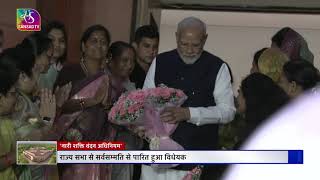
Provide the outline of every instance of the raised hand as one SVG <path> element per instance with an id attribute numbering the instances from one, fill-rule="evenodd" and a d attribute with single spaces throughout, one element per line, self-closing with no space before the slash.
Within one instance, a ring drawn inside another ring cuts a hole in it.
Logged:
<path id="1" fill-rule="evenodd" d="M 47 117 L 51 119 L 52 122 L 56 114 L 56 99 L 54 94 L 52 94 L 52 91 L 47 89 L 43 89 L 41 90 L 40 99 L 40 106 L 39 113 L 41 118 Z"/>
<path id="2" fill-rule="evenodd" d="M 65 85 L 60 88 L 59 85 L 55 90 L 55 94 L 54 92 L 56 99 L 56 103 L 57 107 L 61 108 L 62 106 L 69 98 L 72 87 L 71 81 L 70 83 L 69 83 Z"/>
<path id="3" fill-rule="evenodd" d="M 52 65 L 53 67 L 56 71 L 60 71 L 63 67 L 64 66 L 60 63 L 55 63 Z"/>

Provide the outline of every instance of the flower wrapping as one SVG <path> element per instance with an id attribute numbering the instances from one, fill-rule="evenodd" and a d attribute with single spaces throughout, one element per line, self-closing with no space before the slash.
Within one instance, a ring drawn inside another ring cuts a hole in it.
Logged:
<path id="1" fill-rule="evenodd" d="M 159 87 L 142 90 L 131 91 L 130 93 L 124 94 L 120 97 L 110 111 L 108 117 L 110 122 L 120 125 L 128 126 L 137 128 L 142 127 L 146 130 L 145 135 L 150 141 L 150 150 L 183 150 L 184 148 L 176 142 L 172 140 L 170 136 L 175 130 L 178 124 L 169 124 L 161 121 L 160 115 L 163 110 L 168 107 L 178 107 L 182 105 L 188 97 L 180 90 L 163 86 Z M 156 165 L 167 168 L 175 166 L 177 165 Z"/>
<path id="2" fill-rule="evenodd" d="M 196 166 L 195 168 L 188 172 L 189 173 L 185 176 L 184 176 L 182 180 L 200 180 L 200 179 L 202 172 L 203 166 Z"/>
<path id="3" fill-rule="evenodd" d="M 149 110 L 152 115 L 160 115 L 155 112 L 161 112 L 164 108 L 169 107 L 174 107 L 181 106 L 187 97 L 182 91 L 177 89 L 160 86 L 162 87 L 153 88 L 142 90 L 137 90 L 122 94 L 114 105 L 111 109 L 108 115 L 108 119 L 113 123 L 120 125 L 147 125 L 147 123 L 151 123 L 151 120 L 145 118 L 149 118 L 151 116 L 145 116 L 145 110 Z M 161 131 L 162 134 L 166 131 Z M 162 126 L 158 123 L 157 125 Z"/>

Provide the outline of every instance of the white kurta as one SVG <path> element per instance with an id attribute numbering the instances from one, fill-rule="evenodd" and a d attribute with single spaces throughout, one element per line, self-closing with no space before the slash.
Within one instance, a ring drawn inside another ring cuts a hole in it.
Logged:
<path id="1" fill-rule="evenodd" d="M 236 110 L 234 104 L 234 97 L 231 82 L 231 77 L 227 65 L 223 64 L 220 69 L 217 75 L 215 83 L 215 88 L 213 94 L 216 104 L 216 106 L 206 107 L 189 107 L 190 113 L 191 118 L 187 122 L 194 124 L 198 126 L 209 124 L 224 124 L 229 122 L 233 120 Z M 176 170 L 170 169 L 156 169 L 149 166 L 143 165 L 141 173 L 141 180 L 179 180 L 183 178 L 189 171 Z M 155 82 L 156 58 L 152 63 L 150 67 L 145 80 L 143 89 L 155 87 Z"/>
<path id="2" fill-rule="evenodd" d="M 191 119 L 187 121 L 198 126 L 208 124 L 225 124 L 233 120 L 236 110 L 234 104 L 234 97 L 229 70 L 226 64 L 223 64 L 220 69 L 217 75 L 215 83 L 215 88 L 213 94 L 216 104 L 216 106 L 204 107 L 189 107 Z M 155 84 L 154 77 L 155 79 L 156 62 L 156 58 L 152 63 L 150 67 L 145 80 L 143 89 L 150 88 L 155 88 Z"/>

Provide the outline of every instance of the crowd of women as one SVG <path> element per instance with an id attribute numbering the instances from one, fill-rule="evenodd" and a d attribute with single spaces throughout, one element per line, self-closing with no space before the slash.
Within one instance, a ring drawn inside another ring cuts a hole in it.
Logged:
<path id="1" fill-rule="evenodd" d="M 12 180 L 17 179 L 25 180 L 44 179 L 103 179 L 130 180 L 133 176 L 133 165 L 85 164 L 67 164 L 55 166 L 16 166 L 16 141 L 26 140 L 30 141 L 45 140 L 88 141 L 118 140 L 125 141 L 127 149 L 141 149 L 143 143 L 140 137 L 127 129 L 108 122 L 107 113 L 122 93 L 136 89 L 135 84 L 130 81 L 130 76 L 136 65 L 137 52 L 135 47 L 126 42 L 119 41 L 111 43 L 111 36 L 108 30 L 101 25 L 93 25 L 85 30 L 81 38 L 81 58 L 78 64 L 67 64 L 67 35 L 63 24 L 51 21 L 43 31 L 31 34 L 15 47 L 4 49 L 0 56 L 0 179 Z M 300 34 L 290 28 L 284 28 L 272 37 L 272 46 L 258 50 L 254 57 L 250 74 L 241 83 L 237 99 L 237 109 L 243 120 L 236 119 L 229 125 L 236 131 L 230 135 L 233 140 L 230 149 L 237 149 L 254 130 L 266 119 L 290 101 L 304 92 L 315 87 L 320 80 L 319 72 L 313 65 L 314 57 L 308 48 L 308 44 Z M 236 123 L 243 121 L 242 127 Z M 222 143 L 222 148 L 226 146 Z"/>

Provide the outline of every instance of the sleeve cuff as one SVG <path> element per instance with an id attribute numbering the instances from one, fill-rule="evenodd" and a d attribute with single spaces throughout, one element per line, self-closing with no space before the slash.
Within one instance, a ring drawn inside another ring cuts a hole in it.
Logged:
<path id="1" fill-rule="evenodd" d="M 187 122 L 194 124 L 198 126 L 200 125 L 200 112 L 197 108 L 193 108 L 189 107 L 190 114 L 190 118 Z"/>

